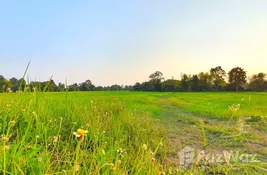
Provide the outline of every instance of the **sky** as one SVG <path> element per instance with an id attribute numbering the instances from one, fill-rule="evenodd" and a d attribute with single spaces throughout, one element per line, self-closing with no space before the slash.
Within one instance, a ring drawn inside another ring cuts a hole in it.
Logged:
<path id="1" fill-rule="evenodd" d="M 0 73 L 7 78 L 15 77 L 21 78 L 29 60 L 32 60 L 27 75 L 30 81 L 44 81 L 52 77 L 57 82 L 79 83 L 89 79 L 96 85 L 109 85 L 116 84 L 130 85 L 148 80 L 149 75 L 156 71 L 161 71 L 165 78 L 180 78 L 181 73 L 196 74 L 202 71 L 209 71 L 211 67 L 221 66 L 228 72 L 231 68 L 239 66 L 245 69 L 249 75 L 260 72 L 267 72 L 267 0 L 153 0 L 100 0 L 96 1 L 86 0 L 75 1 L 71 0 L 44 1 L 28 0 L 14 0 L 12 1 L 0 1 Z"/>

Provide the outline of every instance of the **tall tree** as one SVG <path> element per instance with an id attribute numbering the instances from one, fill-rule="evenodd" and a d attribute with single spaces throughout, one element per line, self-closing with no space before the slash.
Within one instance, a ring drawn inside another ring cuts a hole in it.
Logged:
<path id="1" fill-rule="evenodd" d="M 267 90 L 266 83 L 266 77 L 267 75 L 264 73 L 257 73 L 259 74 L 253 75 L 250 79 L 250 89 L 252 90 L 259 91 L 263 91 Z"/>
<path id="2" fill-rule="evenodd" d="M 186 74 L 182 74 L 181 77 L 182 77 L 181 80 L 181 87 L 182 91 L 189 91 L 189 86 L 190 76 L 189 76 Z"/>
<path id="3" fill-rule="evenodd" d="M 155 72 L 149 76 L 150 81 L 151 85 L 152 83 L 153 91 L 162 91 L 162 88 L 161 83 L 164 78 L 163 77 L 163 73 L 159 71 L 157 71 Z"/>
<path id="4" fill-rule="evenodd" d="M 9 80 L 12 84 L 12 88 L 10 89 L 14 92 L 18 91 L 19 87 L 20 83 L 19 85 L 19 80 L 17 78 L 13 77 Z"/>
<path id="5" fill-rule="evenodd" d="M 226 77 L 226 73 L 225 70 L 223 70 L 221 66 L 217 66 L 219 67 L 212 68 L 210 71 L 211 79 L 212 77 L 213 88 L 217 90 L 215 91 L 219 91 L 219 89 L 227 85 L 226 84 L 226 83 L 224 79 Z"/>
<path id="6" fill-rule="evenodd" d="M 170 92 L 181 91 L 181 81 L 173 79 L 170 79 L 166 80 L 162 83 L 163 91 Z"/>
<path id="7" fill-rule="evenodd" d="M 65 90 L 65 84 L 64 84 L 60 82 L 59 82 L 57 91 L 59 91 L 60 92 Z"/>
<path id="8" fill-rule="evenodd" d="M 80 89 L 79 90 L 79 85 L 77 83 L 73 83 L 75 84 L 70 85 L 67 87 L 69 91 L 79 91 Z"/>
<path id="9" fill-rule="evenodd" d="M 190 83 L 189 84 L 191 92 L 192 91 L 199 91 L 200 90 L 199 85 L 199 79 L 197 75 L 193 75 L 190 79 Z"/>
<path id="10" fill-rule="evenodd" d="M 138 82 L 137 81 L 133 87 L 133 90 L 136 91 L 142 91 L 142 85 Z"/>
<path id="11" fill-rule="evenodd" d="M 49 83 L 48 87 L 47 86 L 47 91 L 52 92 L 53 92 L 57 91 L 57 87 L 58 88 L 56 84 L 52 78 L 50 81 L 51 82 L 46 82 Z"/>
<path id="12" fill-rule="evenodd" d="M 140 85 L 142 86 L 142 91 L 153 91 L 153 88 L 150 82 L 144 82 Z"/>
<path id="13" fill-rule="evenodd" d="M 229 78 L 229 83 L 235 86 L 236 91 L 238 91 L 241 85 L 245 84 L 247 82 L 247 78 L 246 71 L 244 71 L 244 69 L 240 67 L 235 67 L 237 68 L 233 68 L 228 74 Z"/>
<path id="14" fill-rule="evenodd" d="M 207 72 L 206 73 L 202 72 L 198 74 L 199 82 L 199 87 L 201 91 L 210 91 L 212 88 L 212 79 L 211 75 Z"/>
<path id="15" fill-rule="evenodd" d="M 4 87 L 6 80 L 4 77 L 5 76 L 0 75 L 0 92 L 4 92 Z"/>
<path id="16" fill-rule="evenodd" d="M 92 84 L 91 80 L 86 80 L 86 81 L 80 84 L 80 90 L 83 91 L 92 91 L 94 89 L 94 85 Z"/>

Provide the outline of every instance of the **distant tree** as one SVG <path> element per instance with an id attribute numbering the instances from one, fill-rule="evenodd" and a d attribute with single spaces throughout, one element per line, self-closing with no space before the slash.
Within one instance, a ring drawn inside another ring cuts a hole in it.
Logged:
<path id="1" fill-rule="evenodd" d="M 142 91 L 142 85 L 139 83 L 137 81 L 133 87 L 133 90 L 136 91 Z"/>
<path id="2" fill-rule="evenodd" d="M 95 86 L 95 91 L 103 91 L 105 89 L 101 86 L 97 86 L 96 88 Z"/>
<path id="3" fill-rule="evenodd" d="M 5 79 L 3 75 L 0 75 L 0 80 L 4 80 Z"/>
<path id="4" fill-rule="evenodd" d="M 129 91 L 133 90 L 133 86 L 131 85 L 126 85 L 124 88 L 124 90 L 128 90 Z"/>
<path id="5" fill-rule="evenodd" d="M 152 90 L 155 91 L 162 91 L 162 88 L 161 83 L 164 78 L 163 77 L 163 73 L 159 71 L 157 71 L 155 72 L 149 76 L 150 82 L 152 86 Z"/>
<path id="6" fill-rule="evenodd" d="M 92 80 L 86 80 L 86 81 L 80 84 L 80 90 L 83 91 L 90 91 L 94 90 L 94 86 L 91 81 Z"/>
<path id="7" fill-rule="evenodd" d="M 153 91 L 154 90 L 152 85 L 151 82 L 144 82 L 140 85 L 142 86 L 142 91 Z"/>
<path id="8" fill-rule="evenodd" d="M 109 86 L 104 86 L 104 91 L 110 91 L 111 89 L 111 87 Z"/>
<path id="9" fill-rule="evenodd" d="M 48 87 L 47 86 L 47 91 L 52 92 L 58 91 L 57 90 L 58 88 L 56 84 L 52 78 L 50 81 L 44 82 L 47 83 Z"/>
<path id="10" fill-rule="evenodd" d="M 189 86 L 191 91 L 199 91 L 200 89 L 199 84 L 199 80 L 198 75 L 194 75 L 190 78 L 189 82 Z"/>
<path id="11" fill-rule="evenodd" d="M 18 91 L 19 87 L 20 83 L 19 85 L 19 80 L 17 78 L 13 77 L 9 80 L 12 84 L 11 90 L 14 92 Z"/>
<path id="12" fill-rule="evenodd" d="M 186 74 L 182 74 L 181 77 L 182 77 L 181 80 L 181 87 L 182 91 L 189 91 L 189 86 L 190 76 L 189 76 Z"/>
<path id="13" fill-rule="evenodd" d="M 246 71 L 243 71 L 245 70 L 239 67 L 235 67 L 237 68 L 233 68 L 228 74 L 229 78 L 229 83 L 234 86 L 235 86 L 236 91 L 238 91 L 241 85 L 245 84 L 247 80 Z"/>
<path id="14" fill-rule="evenodd" d="M 250 79 L 250 83 L 249 85 L 251 90 L 256 91 L 266 91 L 267 89 L 266 77 L 267 75 L 264 73 L 259 73 L 255 75 L 253 75 Z"/>
<path id="15" fill-rule="evenodd" d="M 207 72 L 206 73 L 202 72 L 198 74 L 199 82 L 199 87 L 201 91 L 210 91 L 212 88 L 212 79 L 211 75 Z"/>
<path id="16" fill-rule="evenodd" d="M 212 79 L 213 87 L 216 91 L 220 91 L 218 90 L 221 89 L 221 88 L 226 86 L 226 83 L 224 79 L 226 77 L 226 73 L 225 70 L 222 69 L 221 66 L 217 66 L 219 67 L 212 68 L 210 71 L 210 74 Z"/>
<path id="17" fill-rule="evenodd" d="M 79 91 L 80 89 L 79 90 L 79 85 L 76 83 L 73 84 L 68 86 L 68 91 Z"/>
<path id="18" fill-rule="evenodd" d="M 110 87 L 111 91 L 119 91 L 123 89 L 122 86 L 116 84 L 114 85 L 113 85 Z"/>
<path id="19" fill-rule="evenodd" d="M 0 75 L 0 92 L 4 92 L 4 88 L 6 88 L 4 86 L 6 82 L 6 78 L 5 80 L 4 76 Z"/>
<path id="20" fill-rule="evenodd" d="M 58 86 L 57 91 L 61 92 L 65 90 L 65 84 L 59 82 Z"/>
<path id="21" fill-rule="evenodd" d="M 181 91 L 181 81 L 172 79 L 167 79 L 169 80 L 164 80 L 166 81 L 162 82 L 162 85 L 163 91 L 168 92 L 172 92 Z"/>

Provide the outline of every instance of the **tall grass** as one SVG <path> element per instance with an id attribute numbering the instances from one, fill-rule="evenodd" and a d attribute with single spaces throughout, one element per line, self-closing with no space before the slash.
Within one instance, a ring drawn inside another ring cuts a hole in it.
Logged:
<path id="1" fill-rule="evenodd" d="M 164 132 L 151 116 L 147 113 L 141 111 L 128 109 L 120 100 L 115 98 L 111 101 L 89 101 L 85 104 L 75 101 L 68 101 L 68 97 L 63 101 L 53 101 L 49 96 L 43 96 L 43 92 L 36 91 L 31 93 L 18 93 L 14 95 L 12 100 L 2 102 L 0 108 L 0 125 L 1 135 L 0 170 L 1 174 L 108 174 L 156 174 L 163 171 L 163 167 L 162 163 L 166 153 L 166 141 Z M 88 131 L 83 140 L 73 134 L 79 129 Z"/>

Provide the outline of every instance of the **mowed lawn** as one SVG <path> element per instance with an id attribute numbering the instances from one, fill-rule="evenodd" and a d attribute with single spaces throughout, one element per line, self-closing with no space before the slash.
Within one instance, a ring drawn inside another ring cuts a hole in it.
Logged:
<path id="1" fill-rule="evenodd" d="M 267 157 L 267 93 L 242 92 L 238 93 L 223 92 L 183 93 L 179 92 L 175 93 L 135 92 L 117 92 L 88 92 L 20 93 L 0 94 L 0 125 L 3 145 L 1 149 L 1 172 L 12 174 L 57 174 L 78 174 L 89 174 L 93 171 L 97 174 L 144 174 L 173 173 L 182 174 L 186 171 L 193 173 L 237 172 L 245 170 L 249 173 L 265 172 Z M 218 166 L 208 166 L 203 170 L 202 166 L 197 165 L 189 170 L 185 170 L 179 166 L 178 152 L 187 146 L 216 153 L 228 150 L 238 151 L 244 153 L 257 154 L 257 159 L 263 163 L 247 166 L 239 162 L 232 162 L 231 166 L 225 164 Z M 72 133 L 81 129 L 88 131 L 81 140 Z M 5 137 L 9 139 L 4 141 Z"/>

